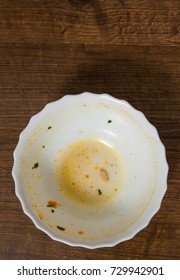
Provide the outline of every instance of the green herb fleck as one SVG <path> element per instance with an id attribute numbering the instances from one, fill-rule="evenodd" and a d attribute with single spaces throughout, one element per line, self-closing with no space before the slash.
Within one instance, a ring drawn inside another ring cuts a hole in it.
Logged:
<path id="1" fill-rule="evenodd" d="M 99 188 L 98 190 L 98 194 L 101 195 L 102 195 L 102 192 Z"/>
<path id="2" fill-rule="evenodd" d="M 54 213 L 54 211 L 55 210 L 51 209 L 51 212 Z"/>
<path id="3" fill-rule="evenodd" d="M 45 148 L 45 145 L 43 145 L 42 148 Z"/>
<path id="4" fill-rule="evenodd" d="M 39 163 L 37 161 L 37 164 L 36 162 L 32 168 L 33 169 L 35 169 L 39 167 Z"/>
<path id="5" fill-rule="evenodd" d="M 49 130 L 53 127 L 51 126 L 49 126 L 48 129 Z"/>
<path id="6" fill-rule="evenodd" d="M 113 120 L 108 120 L 108 123 L 111 123 L 112 121 Z"/>
<path id="7" fill-rule="evenodd" d="M 57 228 L 62 231 L 65 231 L 65 228 L 61 227 L 57 225 Z"/>

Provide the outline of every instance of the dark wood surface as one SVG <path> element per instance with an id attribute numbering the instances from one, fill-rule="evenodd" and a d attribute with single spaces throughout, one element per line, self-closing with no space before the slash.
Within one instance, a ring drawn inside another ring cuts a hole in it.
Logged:
<path id="1" fill-rule="evenodd" d="M 33 0 L 29 1 L 17 0 L 0 0 L 0 7 L 0 259 L 180 259 L 180 159 L 179 144 L 180 132 L 179 128 L 180 118 L 180 0 L 140 0 L 89 1 L 83 0 L 67 0 L 63 1 L 53 0 Z M 149 225 L 130 240 L 122 243 L 112 248 L 104 248 L 93 250 L 71 247 L 52 240 L 44 233 L 37 229 L 29 218 L 23 213 L 21 205 L 14 192 L 14 183 L 11 176 L 13 160 L 13 152 L 16 146 L 20 132 L 25 128 L 31 116 L 43 108 L 47 103 L 58 99 L 67 94 L 76 94 L 85 91 L 89 91 L 99 93 L 106 92 L 118 98 L 126 100 L 136 108 L 144 112 L 146 116 L 157 128 L 162 141 L 166 148 L 169 166 L 168 189 L 158 213 L 154 216 Z"/>

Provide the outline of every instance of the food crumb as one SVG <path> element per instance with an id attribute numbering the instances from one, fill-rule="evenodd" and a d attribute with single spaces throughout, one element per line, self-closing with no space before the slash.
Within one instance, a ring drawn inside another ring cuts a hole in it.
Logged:
<path id="1" fill-rule="evenodd" d="M 102 192 L 99 188 L 98 190 L 98 194 L 101 195 L 102 195 Z"/>
<path id="2" fill-rule="evenodd" d="M 57 225 L 57 228 L 62 231 L 65 231 L 65 228 Z"/>
<path id="3" fill-rule="evenodd" d="M 48 130 L 50 130 L 52 127 L 53 126 L 48 126 Z"/>
<path id="4" fill-rule="evenodd" d="M 101 168 L 99 172 L 99 174 L 102 180 L 105 181 L 109 181 L 109 176 L 107 171 L 103 168 Z"/>
<path id="5" fill-rule="evenodd" d="M 39 167 L 39 163 L 37 161 L 37 164 L 36 162 L 32 168 L 33 169 L 35 169 Z"/>
<path id="6" fill-rule="evenodd" d="M 111 123 L 112 121 L 113 120 L 108 120 L 108 123 Z"/>
<path id="7" fill-rule="evenodd" d="M 55 201 L 49 200 L 47 206 L 48 207 L 56 208 L 60 206 L 60 204 Z"/>

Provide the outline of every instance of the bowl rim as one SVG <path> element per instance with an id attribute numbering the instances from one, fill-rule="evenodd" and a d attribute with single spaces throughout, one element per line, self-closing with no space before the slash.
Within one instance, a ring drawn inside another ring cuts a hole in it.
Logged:
<path id="1" fill-rule="evenodd" d="M 167 162 L 166 153 L 165 147 L 160 138 L 157 130 L 155 126 L 151 124 L 144 114 L 140 111 L 135 108 L 125 100 L 114 97 L 106 93 L 102 93 L 100 94 L 88 92 L 84 92 L 79 94 L 71 95 L 65 95 L 61 98 L 45 105 L 43 109 L 31 117 L 27 125 L 22 131 L 19 136 L 18 142 L 15 149 L 13 153 L 13 159 L 12 176 L 14 181 L 15 187 L 15 193 L 19 200 L 21 204 L 23 211 L 32 221 L 36 227 L 40 230 L 44 232 L 51 238 L 56 241 L 61 242 L 70 246 L 79 247 L 83 247 L 89 249 L 93 249 L 105 247 L 111 247 L 116 245 L 122 242 L 133 238 L 134 236 L 148 225 L 153 217 L 159 210 L 161 206 L 163 198 L 167 190 L 167 182 L 169 167 Z M 161 155 L 161 163 L 163 166 L 163 175 L 162 173 L 163 181 L 163 185 L 159 191 L 159 199 L 153 207 L 150 212 L 140 224 L 134 223 L 139 225 L 135 230 L 131 232 L 128 229 L 128 233 L 125 237 L 118 238 L 118 236 L 110 241 L 106 242 L 91 243 L 85 242 L 70 241 L 65 238 L 61 238 L 51 232 L 49 232 L 45 225 L 33 214 L 30 208 L 26 204 L 22 194 L 18 187 L 19 183 L 18 182 L 18 166 L 19 154 L 21 150 L 21 146 L 26 137 L 28 131 L 31 130 L 32 125 L 36 124 L 40 119 L 44 115 L 48 112 L 51 112 L 53 108 L 57 106 L 65 98 L 73 101 L 73 98 L 81 97 L 82 96 L 87 96 L 90 98 L 95 98 L 100 99 L 104 98 L 110 100 L 119 104 L 123 104 L 134 112 L 137 118 L 142 120 L 146 122 L 149 128 L 156 138 L 159 151 Z"/>

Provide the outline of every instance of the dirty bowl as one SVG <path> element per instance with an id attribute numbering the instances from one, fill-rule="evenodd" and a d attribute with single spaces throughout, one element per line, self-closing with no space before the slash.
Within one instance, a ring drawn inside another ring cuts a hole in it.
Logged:
<path id="1" fill-rule="evenodd" d="M 106 94 L 95 94 L 86 92 L 78 95 L 69 95 L 49 104 L 40 112 L 31 118 L 30 122 L 20 136 L 18 144 L 14 152 L 14 163 L 12 173 L 15 183 L 15 192 L 21 202 L 24 211 L 32 220 L 37 227 L 45 232 L 53 239 L 74 246 L 80 246 L 88 248 L 92 248 L 113 246 L 132 237 L 149 223 L 154 214 L 159 210 L 161 202 L 167 188 L 167 179 L 168 167 L 165 154 L 165 149 L 159 138 L 157 131 L 148 121 L 143 114 L 135 109 L 128 103 Z"/>

